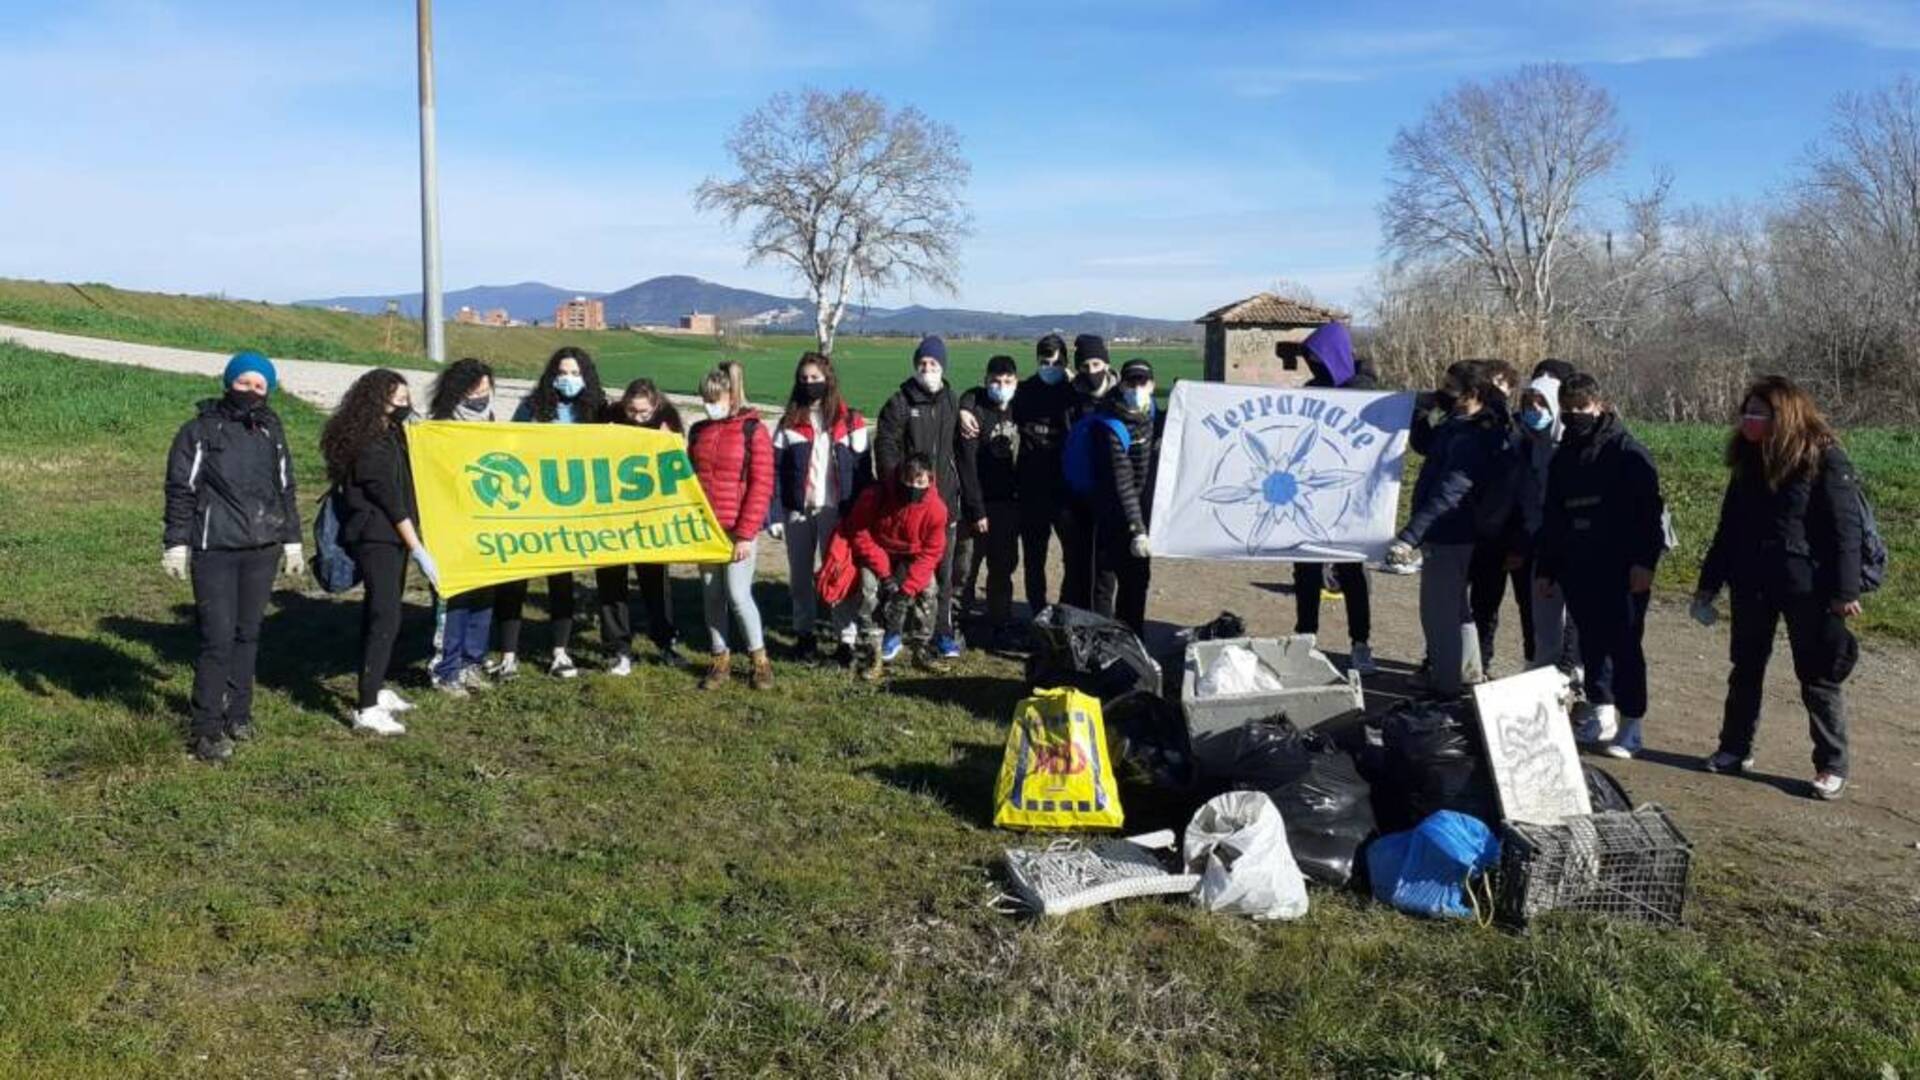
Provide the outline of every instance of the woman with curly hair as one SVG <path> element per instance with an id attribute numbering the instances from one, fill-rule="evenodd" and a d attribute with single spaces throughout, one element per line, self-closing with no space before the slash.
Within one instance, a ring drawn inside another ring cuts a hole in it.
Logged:
<path id="1" fill-rule="evenodd" d="M 489 687 L 481 668 L 486 656 L 493 614 L 493 589 L 483 587 L 451 597 L 438 597 L 439 609 L 431 683 L 437 691 L 456 698 Z M 493 400 L 494 374 L 490 366 L 477 359 L 465 358 L 452 363 L 435 379 L 430 396 L 429 419 L 442 421 L 487 422 L 494 420 Z"/>
<path id="2" fill-rule="evenodd" d="M 399 735 L 406 729 L 394 716 L 414 707 L 384 685 L 401 622 L 403 593 L 409 559 L 436 588 L 438 571 L 416 528 L 418 514 L 404 428 L 412 413 L 410 390 L 405 378 L 390 369 L 374 369 L 356 379 L 323 429 L 320 444 L 330 480 L 343 491 L 345 508 L 339 536 L 360 569 L 364 584 L 361 626 L 361 659 L 354 730 L 381 735 Z"/>
<path id="3" fill-rule="evenodd" d="M 668 566 L 660 562 L 599 567 L 595 574 L 602 640 L 610 655 L 609 674 L 626 677 L 632 670 L 632 618 L 629 603 L 629 572 L 637 580 L 647 612 L 647 634 L 658 649 L 661 661 L 674 667 L 684 667 L 688 661 L 679 653 L 668 585 Z M 650 378 L 638 378 L 629 384 L 620 400 L 608 406 L 606 420 L 611 423 L 684 434 L 684 427 L 678 410 Z"/>
<path id="4" fill-rule="evenodd" d="M 535 387 L 513 415 L 514 422 L 555 423 L 591 423 L 600 421 L 606 407 L 605 394 L 593 360 L 586 350 L 568 345 L 552 353 Z M 530 582 L 524 580 L 500 585 L 496 591 L 494 617 L 499 629 L 501 657 L 489 670 L 498 679 L 511 679 L 518 674 L 518 655 L 524 608 Z M 571 572 L 546 575 L 553 642 L 549 673 L 558 678 L 574 678 L 578 671 L 569 653 L 574 613 L 574 580 Z"/>
<path id="5" fill-rule="evenodd" d="M 1732 666 L 1718 750 L 1703 763 L 1709 772 L 1738 774 L 1751 766 L 1765 673 L 1779 623 L 1784 621 L 1814 747 L 1812 793 L 1820 799 L 1838 799 L 1845 789 L 1849 765 L 1842 685 L 1858 660 L 1858 643 L 1846 624 L 1861 611 L 1864 514 L 1857 476 L 1835 433 L 1806 391 L 1782 376 L 1768 376 L 1750 386 L 1726 453 L 1730 474 L 1715 535 L 1703 562 L 1691 613 L 1705 625 L 1715 621 L 1714 600 L 1724 586 L 1730 589 Z"/>

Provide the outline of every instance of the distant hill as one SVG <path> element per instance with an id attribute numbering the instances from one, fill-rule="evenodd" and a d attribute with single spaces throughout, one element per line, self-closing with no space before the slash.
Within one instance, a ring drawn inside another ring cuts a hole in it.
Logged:
<path id="1" fill-rule="evenodd" d="M 610 293 L 560 288 L 537 282 L 463 289 L 445 294 L 445 309 L 449 317 L 463 305 L 483 311 L 502 306 L 515 320 L 550 322 L 556 305 L 576 295 L 603 299 L 609 325 L 672 324 L 691 311 L 710 313 L 764 330 L 811 333 L 814 322 L 813 306 L 807 299 L 736 288 L 685 275 L 670 275 L 652 278 Z M 841 330 L 854 333 L 911 335 L 933 333 L 955 336 L 1033 338 L 1055 331 L 1069 337 L 1081 333 L 1096 333 L 1111 337 L 1194 340 L 1199 328 L 1192 323 L 1089 311 L 1076 314 L 1028 315 L 915 305 L 901 309 L 850 307 Z M 354 312 L 380 314 L 389 300 L 398 301 L 403 313 L 418 318 L 421 304 L 419 293 L 328 298 L 296 302 L 309 307 L 342 307 Z"/>
<path id="2" fill-rule="evenodd" d="M 559 304 L 576 296 L 598 297 L 603 294 L 589 290 L 564 289 L 539 282 L 524 282 L 510 285 L 478 286 L 445 293 L 443 297 L 444 310 L 448 319 L 464 305 L 482 312 L 503 307 L 511 318 L 526 322 L 550 323 Z M 363 314 L 384 314 L 388 301 L 398 301 L 402 315 L 418 319 L 421 313 L 422 298 L 419 292 L 398 294 L 350 296 L 294 301 L 297 306 L 344 309 Z"/>

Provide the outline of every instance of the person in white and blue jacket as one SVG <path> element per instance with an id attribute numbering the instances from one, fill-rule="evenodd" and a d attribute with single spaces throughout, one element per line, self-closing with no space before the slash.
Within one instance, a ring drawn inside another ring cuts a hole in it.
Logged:
<path id="1" fill-rule="evenodd" d="M 200 402 L 195 415 L 178 430 L 167 460 L 162 568 L 171 578 L 191 580 L 201 638 L 191 699 L 190 746 L 195 759 L 212 763 L 230 759 L 235 741 L 252 737 L 252 703 L 259 635 L 277 570 L 294 577 L 305 566 L 293 466 L 281 421 L 266 402 L 278 383 L 275 366 L 259 352 L 243 351 L 232 356 L 222 374 L 223 395 Z"/>
<path id="2" fill-rule="evenodd" d="M 491 588 L 481 588 L 450 597 L 437 597 L 441 611 L 431 678 L 435 690 L 458 698 L 490 687 L 481 669 L 487 654 L 493 617 L 494 594 Z M 494 381 L 491 367 L 478 359 L 464 358 L 449 365 L 432 384 L 429 419 L 444 421 L 491 422 L 495 419 L 493 407 Z"/>
<path id="3" fill-rule="evenodd" d="M 810 351 L 797 361 L 791 393 L 773 437 L 775 492 L 769 510 L 768 531 L 786 545 L 796 658 L 813 659 L 821 647 L 816 633 L 820 613 L 815 588 L 816 563 L 824 557 L 837 524 L 850 511 L 855 498 L 871 478 L 870 435 L 864 416 L 843 401 L 830 357 Z M 841 659 L 851 663 L 856 629 L 850 617 L 829 628 Z"/>

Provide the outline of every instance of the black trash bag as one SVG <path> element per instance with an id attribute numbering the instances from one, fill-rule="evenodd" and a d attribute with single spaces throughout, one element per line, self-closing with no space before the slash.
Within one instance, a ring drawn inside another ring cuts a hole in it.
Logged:
<path id="1" fill-rule="evenodd" d="M 1440 810 L 1455 810 L 1490 824 L 1501 821 L 1497 791 L 1471 702 L 1444 703 L 1421 701 L 1404 703 L 1391 710 L 1382 723 L 1388 785 L 1376 786 L 1376 812 L 1383 826 L 1395 831 L 1412 827 Z"/>
<path id="2" fill-rule="evenodd" d="M 1136 833 L 1161 828 L 1182 828 L 1205 799 L 1186 729 L 1178 707 L 1157 696 L 1134 690 L 1117 698 L 1102 708 L 1108 753 L 1118 787 L 1128 831 Z"/>
<path id="3" fill-rule="evenodd" d="M 1244 620 L 1236 614 L 1229 611 L 1223 611 L 1208 623 L 1189 628 L 1184 634 L 1192 641 L 1203 641 L 1241 638 L 1246 636 L 1246 626 Z"/>
<path id="4" fill-rule="evenodd" d="M 1622 784 L 1614 777 L 1597 766 L 1583 762 L 1583 770 L 1592 810 L 1596 813 L 1610 811 L 1629 811 L 1633 809 L 1630 796 Z"/>
<path id="5" fill-rule="evenodd" d="M 1368 714 L 1365 710 L 1353 710 L 1321 721 L 1306 733 L 1309 737 L 1322 739 L 1334 747 L 1352 756 L 1362 778 L 1370 785 L 1382 785 L 1390 783 L 1388 763 L 1380 717 Z"/>
<path id="6" fill-rule="evenodd" d="M 1216 732 L 1202 738 L 1193 748 L 1211 794 L 1232 790 L 1271 790 L 1294 782 L 1307 772 L 1309 752 L 1299 732 L 1283 716 Z"/>
<path id="7" fill-rule="evenodd" d="M 1029 630 L 1031 649 L 1024 672 L 1030 688 L 1072 687 L 1098 698 L 1104 705 L 1128 692 L 1139 691 L 1157 695 L 1161 690 L 1161 673 L 1136 635 L 1119 621 L 1066 605 L 1050 605 L 1033 620 Z"/>
<path id="8" fill-rule="evenodd" d="M 1309 877 L 1326 884 L 1344 887 L 1353 880 L 1361 849 L 1375 833 L 1377 825 L 1372 803 L 1372 786 L 1363 777 L 1353 755 L 1310 733 L 1303 741 L 1308 750 L 1306 770 L 1294 782 L 1266 791 L 1284 820 L 1291 851 L 1301 870 Z"/>

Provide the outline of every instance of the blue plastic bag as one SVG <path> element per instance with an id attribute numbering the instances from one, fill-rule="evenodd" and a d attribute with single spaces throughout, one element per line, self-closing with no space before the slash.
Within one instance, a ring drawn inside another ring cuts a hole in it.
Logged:
<path id="1" fill-rule="evenodd" d="M 1492 868 L 1499 858 L 1499 841 L 1487 825 L 1472 816 L 1453 811 L 1437 811 L 1412 830 L 1379 837 L 1368 850 L 1368 869 L 1375 898 L 1406 913 L 1434 917 L 1470 917 L 1473 913 L 1464 900 L 1467 880 Z"/>

